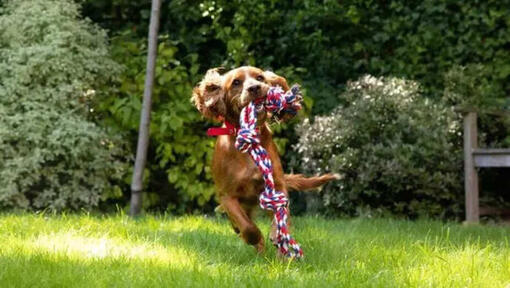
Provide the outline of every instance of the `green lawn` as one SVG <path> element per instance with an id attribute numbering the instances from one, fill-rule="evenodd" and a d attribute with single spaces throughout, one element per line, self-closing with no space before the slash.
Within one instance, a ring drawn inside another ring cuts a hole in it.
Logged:
<path id="1" fill-rule="evenodd" d="M 322 218 L 294 217 L 294 235 L 302 244 L 305 254 L 304 261 L 285 263 L 276 259 L 274 247 L 269 247 L 265 255 L 257 256 L 252 248 L 241 243 L 224 219 L 193 217 L 146 217 L 137 221 L 121 215 L 102 217 L 71 215 L 58 216 L 22 214 L 0 214 L 0 287 L 273 287 L 504 287 L 510 283 L 510 265 L 509 228 L 489 226 L 475 226 L 465 227 L 459 224 L 430 221 L 408 221 L 385 219 L 326 220 Z M 260 217 L 259 222 L 266 236 L 269 228 L 269 219 Z"/>

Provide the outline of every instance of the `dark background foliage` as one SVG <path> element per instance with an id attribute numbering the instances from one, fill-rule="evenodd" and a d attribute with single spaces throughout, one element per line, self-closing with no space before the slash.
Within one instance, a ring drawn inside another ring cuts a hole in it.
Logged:
<path id="1" fill-rule="evenodd" d="M 185 212 L 205 206 L 207 211 L 213 207 L 211 186 L 206 163 L 213 140 L 204 137 L 204 132 L 209 123 L 204 122 L 187 102 L 191 88 L 208 68 L 222 66 L 229 68 L 246 64 L 272 69 L 286 76 L 292 82 L 299 82 L 305 87 L 312 116 L 327 113 L 346 101 L 340 96 L 348 79 L 355 79 L 364 74 L 401 77 L 418 81 L 423 89 L 422 95 L 434 101 L 448 100 L 449 105 L 474 105 L 482 109 L 509 107 L 510 43 L 510 1 L 452 1 L 448 0 L 402 1 L 349 0 L 345 1 L 283 1 L 261 0 L 235 1 L 218 0 L 210 1 L 163 1 L 162 8 L 160 58 L 157 72 L 158 90 L 155 94 L 149 165 L 146 179 L 149 189 L 147 207 Z M 128 133 L 127 141 L 134 146 L 142 91 L 145 45 L 150 9 L 150 1 L 117 0 L 83 0 L 83 14 L 109 31 L 114 59 L 125 66 L 117 91 L 97 104 L 102 113 L 102 123 Z M 502 120 L 482 116 L 483 142 L 497 147 L 507 143 L 508 125 Z M 508 187 L 506 170 L 499 170 L 482 179 L 491 179 L 486 195 L 500 195 L 501 187 Z M 292 124 L 278 132 L 280 149 L 290 151 L 290 144 L 297 141 Z M 300 170 L 299 154 L 285 153 L 286 170 Z M 472 79 L 481 85 L 449 85 L 453 83 L 470 84 Z M 473 97 L 492 101 L 472 101 Z M 452 96 L 452 91 L 463 91 L 459 94 Z"/>
<path id="2" fill-rule="evenodd" d="M 498 93 L 505 96 L 509 88 L 507 79 L 510 74 L 510 35 L 507 31 L 510 21 L 509 15 L 510 1 L 375 1 L 365 0 L 337 1 L 218 1 L 163 1 L 161 33 L 166 34 L 181 47 L 182 55 L 197 53 L 201 72 L 210 67 L 222 65 L 229 67 L 248 64 L 277 69 L 292 67 L 294 72 L 300 74 L 316 100 L 314 111 L 319 113 L 333 109 L 337 101 L 338 90 L 348 79 L 356 79 L 360 74 L 389 75 L 420 80 L 430 97 L 438 97 L 442 94 L 444 74 L 454 65 L 481 63 L 491 72 L 490 81 L 503 87 Z M 113 34 L 127 29 L 142 37 L 146 35 L 150 3 L 141 4 L 137 1 L 120 0 L 116 1 L 86 0 L 84 10 L 85 15 L 100 23 Z"/>

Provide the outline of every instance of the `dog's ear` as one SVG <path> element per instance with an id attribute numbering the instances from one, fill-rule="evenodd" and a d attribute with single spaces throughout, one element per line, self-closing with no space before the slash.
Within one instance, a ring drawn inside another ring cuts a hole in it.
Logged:
<path id="1" fill-rule="evenodd" d="M 285 78 L 276 74 L 273 72 L 269 71 L 265 71 L 264 73 L 264 77 L 271 87 L 272 86 L 280 86 L 284 91 L 288 91 L 289 89 L 289 87 Z"/>
<path id="2" fill-rule="evenodd" d="M 218 119 L 225 115 L 226 109 L 224 98 L 225 93 L 223 85 L 223 79 L 219 72 L 221 68 L 214 68 L 207 71 L 201 82 L 194 88 L 191 100 L 199 111 L 207 118 L 214 119 Z"/>

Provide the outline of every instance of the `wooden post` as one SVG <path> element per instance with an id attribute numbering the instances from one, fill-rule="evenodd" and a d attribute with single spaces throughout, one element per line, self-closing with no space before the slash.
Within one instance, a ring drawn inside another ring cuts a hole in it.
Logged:
<path id="1" fill-rule="evenodd" d="M 137 146 L 136 156 L 131 187 L 130 215 L 133 217 L 138 215 L 140 213 L 142 205 L 142 200 L 143 174 L 146 162 L 149 139 L 150 118 L 152 99 L 151 99 L 153 87 L 155 65 L 157 53 L 157 40 L 159 24 L 159 18 L 161 2 L 160 0 L 152 0 L 151 14 L 148 41 L 148 51 L 146 73 L 142 109 L 140 119 L 139 134 Z"/>
<path id="2" fill-rule="evenodd" d="M 479 188 L 478 175 L 475 166 L 473 152 L 477 147 L 477 112 L 468 112 L 464 116 L 464 156 L 465 190 L 466 223 L 467 222 L 475 223 L 479 221 Z"/>

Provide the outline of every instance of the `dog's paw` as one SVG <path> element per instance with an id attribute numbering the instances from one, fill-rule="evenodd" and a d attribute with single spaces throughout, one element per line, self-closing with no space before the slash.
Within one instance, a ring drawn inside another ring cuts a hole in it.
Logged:
<path id="1" fill-rule="evenodd" d="M 263 254 L 265 251 L 265 247 L 263 239 L 262 238 L 260 242 L 255 245 L 254 246 L 257 251 L 258 254 Z"/>

